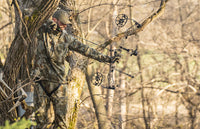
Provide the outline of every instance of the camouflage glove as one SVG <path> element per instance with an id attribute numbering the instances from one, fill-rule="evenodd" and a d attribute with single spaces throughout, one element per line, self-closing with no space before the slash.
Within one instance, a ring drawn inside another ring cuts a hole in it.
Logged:
<path id="1" fill-rule="evenodd" d="M 114 56 L 111 57 L 111 62 L 109 63 L 115 63 L 115 62 L 119 63 L 119 59 L 121 58 L 121 52 L 120 54 L 121 51 L 119 49 L 118 51 L 114 51 Z"/>
<path id="2" fill-rule="evenodd" d="M 48 21 L 44 24 L 45 30 L 45 31 L 49 33 L 53 33 L 55 35 L 61 32 L 61 29 L 57 26 L 57 22 L 56 24 L 53 20 L 48 19 L 50 20 L 46 20 Z"/>

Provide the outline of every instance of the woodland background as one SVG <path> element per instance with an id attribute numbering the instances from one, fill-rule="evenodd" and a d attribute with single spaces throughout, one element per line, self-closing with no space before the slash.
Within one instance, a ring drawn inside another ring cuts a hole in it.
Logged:
<path id="1" fill-rule="evenodd" d="M 103 88 L 108 85 L 108 81 L 109 65 L 95 61 L 91 65 L 93 72 L 101 72 L 104 76 L 101 86 L 93 86 L 99 92 L 94 95 L 99 97 L 103 100 L 102 105 L 107 109 L 105 114 L 100 114 L 107 117 L 113 128 L 131 129 L 132 128 L 140 129 L 145 128 L 169 128 L 196 129 L 200 128 L 200 50 L 200 0 L 170 0 L 166 5 L 164 13 L 157 19 L 152 22 L 142 31 L 134 35 L 113 44 L 114 48 L 121 46 L 134 50 L 138 46 L 138 56 L 130 56 L 130 54 L 122 50 L 122 56 L 119 62 L 115 66 L 115 68 L 135 76 L 131 78 L 115 70 L 114 83 L 119 86 L 114 90 Z M 95 48 L 97 47 L 94 43 L 100 44 L 117 34 L 126 30 L 134 23 L 133 19 L 139 23 L 154 12 L 159 7 L 160 1 L 140 0 L 118 0 L 120 1 L 101 0 L 97 1 L 93 0 L 77 0 L 75 4 L 76 8 L 80 11 L 80 21 L 85 38 L 93 43 L 84 40 L 82 41 Z M 0 0 L 0 57 L 3 64 L 4 64 L 10 46 L 15 34 L 15 15 L 13 5 L 11 8 L 11 0 Z M 80 99 L 80 107 L 76 127 L 82 129 L 98 128 L 98 119 L 95 115 L 95 111 L 88 88 L 85 82 Z M 126 14 L 129 19 L 126 25 L 120 28 L 116 26 L 115 19 L 118 14 Z M 105 50 L 104 53 L 109 55 L 109 50 Z M 32 91 L 30 87 L 25 90 Z"/>

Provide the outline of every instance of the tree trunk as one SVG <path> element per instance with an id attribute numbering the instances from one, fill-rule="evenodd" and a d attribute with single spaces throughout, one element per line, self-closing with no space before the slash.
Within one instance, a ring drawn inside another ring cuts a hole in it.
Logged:
<path id="1" fill-rule="evenodd" d="M 138 44 L 138 52 L 139 54 L 137 56 L 137 62 L 139 69 L 140 75 L 141 89 L 141 97 L 142 101 L 141 99 L 142 103 L 143 117 L 144 122 L 145 126 L 146 129 L 150 129 L 150 125 L 146 114 L 146 108 L 145 110 L 146 106 L 146 102 L 144 90 L 143 86 L 144 88 L 143 83 L 144 82 L 143 75 L 143 70 L 141 62 L 143 61 L 141 61 L 141 57 L 140 48 Z"/>
<path id="2" fill-rule="evenodd" d="M 107 89 L 107 114 L 108 118 L 110 121 L 111 124 L 111 120 L 113 109 L 113 105 L 114 93 L 115 93 L 113 89 Z M 115 87 L 115 77 L 114 72 L 115 74 L 114 70 L 115 64 L 111 63 L 110 64 L 109 68 L 108 81 L 108 87 Z M 115 24 L 113 19 L 115 19 L 117 15 L 118 11 L 117 10 L 117 6 L 114 5 L 114 10 L 112 16 L 112 20 L 110 21 L 112 25 L 112 36 L 116 35 L 117 33 L 117 28 L 116 24 Z M 115 44 L 110 44 L 110 57 L 114 56 L 114 52 L 112 51 L 116 49 Z M 119 1 L 115 0 L 113 2 L 114 4 L 118 4 L 116 3 Z"/>
<path id="3" fill-rule="evenodd" d="M 93 104 L 95 110 L 95 114 L 98 122 L 98 128 L 101 129 L 109 129 L 110 127 L 110 125 L 106 115 L 106 111 L 104 101 L 102 97 L 101 88 L 102 87 L 95 86 L 91 84 L 91 81 L 93 74 L 94 76 L 94 72 L 91 72 L 95 70 L 92 70 L 91 66 L 88 66 L 86 74 L 86 78 L 88 86 L 88 87 L 90 94 Z"/>
<path id="4" fill-rule="evenodd" d="M 68 129 L 75 129 L 77 120 L 78 113 L 80 106 L 80 98 L 85 81 L 85 74 L 82 69 L 78 66 L 76 66 L 71 69 L 69 77 L 70 79 L 68 86 L 68 94 L 67 115 L 66 113 L 68 124 Z"/>
<path id="5" fill-rule="evenodd" d="M 12 43 L 4 66 L 4 79 L 10 88 L 14 90 L 16 87 L 16 82 L 15 84 L 16 79 L 18 76 L 19 70 L 22 63 L 23 58 L 27 53 L 27 49 L 29 45 L 36 44 L 30 39 L 32 39 L 39 28 L 53 13 L 57 7 L 60 1 L 61 0 L 50 0 L 52 1 L 47 0 L 43 0 L 39 6 L 33 12 L 31 16 L 25 19 L 23 17 L 18 2 L 15 0 L 13 0 L 13 4 L 17 10 L 18 14 L 19 12 L 20 19 L 22 22 L 23 26 L 22 30 L 17 31 L 18 33 Z M 9 102 L 3 105 L 1 103 L 0 110 L 1 116 L 5 116 L 0 118 L 1 124 L 4 124 L 5 120 L 15 121 L 13 120 L 18 117 L 17 116 L 16 110 L 12 111 L 13 112 L 8 113 L 8 111 L 14 104 L 15 103 L 13 101 Z M 7 98 L 5 98 L 1 96 L 1 101 L 5 100 Z M 9 95 L 11 92 L 7 90 L 6 89 L 6 93 Z"/>
<path id="6" fill-rule="evenodd" d="M 126 129 L 126 122 L 125 124 L 127 112 L 126 111 L 127 107 L 126 109 L 126 86 L 125 79 L 125 75 L 121 74 L 120 75 L 120 86 L 119 84 L 120 90 L 120 98 L 119 102 L 120 100 L 119 106 L 120 104 L 120 114 L 119 118 L 120 116 L 120 121 L 121 129 Z"/>

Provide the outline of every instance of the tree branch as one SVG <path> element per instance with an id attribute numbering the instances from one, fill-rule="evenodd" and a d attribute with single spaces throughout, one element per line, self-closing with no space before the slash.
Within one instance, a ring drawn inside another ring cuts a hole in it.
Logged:
<path id="1" fill-rule="evenodd" d="M 99 50 L 99 51 L 104 49 L 110 44 L 113 42 L 116 42 L 122 39 L 123 38 L 125 38 L 132 35 L 136 34 L 141 31 L 150 23 L 158 17 L 163 13 L 165 8 L 166 2 L 168 2 L 168 0 L 161 0 L 161 3 L 159 9 L 154 13 L 143 21 L 140 25 L 141 26 L 136 25 L 136 24 L 132 26 L 126 31 L 118 34 L 114 37 L 108 40 L 102 44 L 96 49 Z"/>

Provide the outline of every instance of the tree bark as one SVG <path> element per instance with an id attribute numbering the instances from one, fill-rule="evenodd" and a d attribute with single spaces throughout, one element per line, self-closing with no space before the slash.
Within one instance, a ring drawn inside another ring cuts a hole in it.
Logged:
<path id="1" fill-rule="evenodd" d="M 91 84 L 91 80 L 93 75 L 94 75 L 94 72 L 91 72 L 95 70 L 92 70 L 91 66 L 88 66 L 86 74 L 86 78 L 88 86 L 88 87 L 90 94 L 93 104 L 95 110 L 95 114 L 98 122 L 98 128 L 101 129 L 109 129 L 110 127 L 110 125 L 107 117 L 106 114 L 105 104 L 103 98 L 102 99 L 101 87 L 95 86 Z"/>
<path id="2" fill-rule="evenodd" d="M 78 66 L 76 66 L 71 69 L 69 77 L 70 79 L 68 86 L 68 97 L 67 112 L 66 117 L 67 115 L 67 119 L 66 119 L 68 123 L 68 129 L 74 129 L 76 128 L 76 124 L 78 115 L 78 113 L 80 106 L 80 98 L 85 81 L 85 74 L 82 69 Z"/>
<path id="3" fill-rule="evenodd" d="M 17 30 L 18 34 L 15 37 L 13 41 L 9 50 L 3 70 L 4 70 L 4 79 L 10 88 L 14 90 L 16 88 L 16 84 L 15 82 L 19 72 L 20 66 L 21 66 L 23 57 L 27 54 L 27 48 L 31 45 L 36 43 L 31 40 L 31 39 L 35 34 L 39 28 L 53 13 L 57 7 L 60 1 L 61 0 L 50 0 L 52 1 L 47 0 L 43 0 L 39 6 L 33 11 L 32 15 L 24 19 L 18 3 L 16 0 L 13 0 L 13 4 L 17 10 L 18 14 L 19 12 L 20 19 L 22 22 L 23 26 L 22 30 Z M 12 101 L 0 106 L 0 110 L 1 116 L 5 117 L 1 117 L 1 124 L 4 124 L 5 120 L 9 119 L 12 123 L 17 116 L 16 110 L 12 111 L 13 112 L 8 113 L 8 110 L 14 105 L 14 101 Z M 6 89 L 6 93 L 9 95 L 11 92 L 7 90 Z M 1 101 L 5 100 L 5 98 L 1 97 Z"/>
<path id="4" fill-rule="evenodd" d="M 120 116 L 120 121 L 121 129 L 126 129 L 126 122 L 125 124 L 126 120 L 127 111 L 126 113 L 127 110 L 125 109 L 127 109 L 126 104 L 126 88 L 125 75 L 121 74 L 120 75 L 120 87 L 119 85 L 120 89 L 120 99 L 119 97 L 120 105 L 119 103 L 120 107 L 120 114 L 119 118 Z"/>

